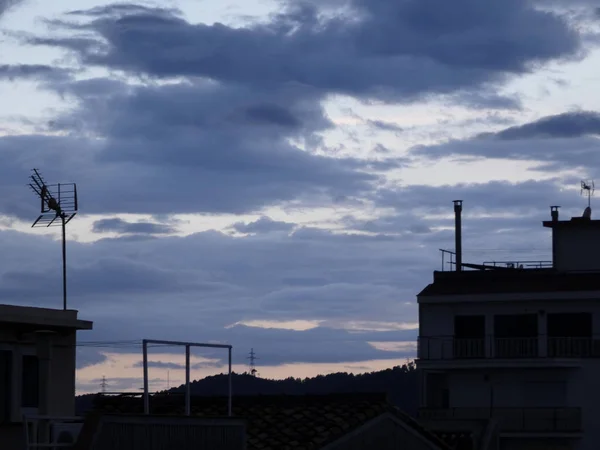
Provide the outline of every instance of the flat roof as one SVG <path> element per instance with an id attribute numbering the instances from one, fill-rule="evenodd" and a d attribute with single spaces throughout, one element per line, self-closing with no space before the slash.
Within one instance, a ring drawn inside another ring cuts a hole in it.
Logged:
<path id="1" fill-rule="evenodd" d="M 588 219 L 581 217 L 574 217 L 570 219 L 572 220 L 544 221 L 542 222 L 543 226 L 547 228 L 559 229 L 570 228 L 575 228 L 582 229 L 580 228 L 593 229 L 600 229 L 600 220 L 594 220 Z"/>
<path id="2" fill-rule="evenodd" d="M 548 269 L 519 269 L 497 270 L 473 270 L 434 272 L 434 281 L 422 290 L 417 296 L 453 295 L 519 293 L 554 292 L 600 291 L 600 272 L 561 272 L 550 268 Z"/>
<path id="3" fill-rule="evenodd" d="M 0 323 L 27 326 L 58 328 L 77 330 L 91 330 L 94 322 L 78 319 L 78 310 L 66 310 L 14 305 L 0 304 Z"/>

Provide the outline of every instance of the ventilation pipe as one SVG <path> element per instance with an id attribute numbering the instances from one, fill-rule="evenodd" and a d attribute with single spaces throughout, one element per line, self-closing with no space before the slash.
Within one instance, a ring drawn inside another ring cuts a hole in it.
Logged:
<path id="1" fill-rule="evenodd" d="M 455 263 L 456 271 L 462 271 L 462 227 L 461 223 L 462 205 L 462 200 L 454 200 L 455 224 Z"/>
<path id="2" fill-rule="evenodd" d="M 560 206 L 551 206 L 551 217 L 553 222 L 557 222 L 559 219 L 559 210 Z"/>

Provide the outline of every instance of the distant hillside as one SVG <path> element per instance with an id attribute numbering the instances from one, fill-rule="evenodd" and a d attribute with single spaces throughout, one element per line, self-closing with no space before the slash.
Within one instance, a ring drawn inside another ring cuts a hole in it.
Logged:
<path id="1" fill-rule="evenodd" d="M 284 394 L 288 395 L 321 394 L 355 392 L 386 392 L 391 403 L 412 415 L 416 415 L 418 404 L 418 386 L 417 373 L 413 363 L 407 365 L 399 366 L 386 370 L 356 375 L 349 373 L 337 373 L 326 375 L 319 375 L 313 378 L 289 378 L 281 380 L 274 380 L 251 376 L 247 373 L 239 374 L 234 373 L 232 382 L 234 395 L 271 395 Z M 201 396 L 209 395 L 213 396 L 227 395 L 228 389 L 227 374 L 220 374 L 191 382 L 191 394 Z M 93 399 L 96 394 L 88 394 L 76 397 L 76 408 L 78 414 L 82 414 L 91 408 Z M 184 392 L 185 385 L 168 390 L 172 392 Z"/>

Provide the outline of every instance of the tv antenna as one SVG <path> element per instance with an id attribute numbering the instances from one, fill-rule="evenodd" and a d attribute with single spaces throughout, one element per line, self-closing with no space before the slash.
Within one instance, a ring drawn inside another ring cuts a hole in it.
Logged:
<path id="1" fill-rule="evenodd" d="M 259 359 L 252 348 L 247 359 L 251 360 L 250 361 L 250 373 L 251 375 L 256 377 L 257 375 L 257 370 L 255 364 L 255 360 Z"/>
<path id="2" fill-rule="evenodd" d="M 33 169 L 33 173 L 30 177 L 30 181 L 29 186 L 40 199 L 41 204 L 40 209 L 40 216 L 33 222 L 32 227 L 39 227 L 62 226 L 62 231 L 63 297 L 63 309 L 67 310 L 67 287 L 66 264 L 66 224 L 77 214 L 78 206 L 76 183 L 58 184 L 48 185 L 43 178 L 38 169 Z"/>
<path id="3" fill-rule="evenodd" d="M 583 195 L 587 196 L 588 200 L 588 207 L 592 208 L 591 207 L 591 197 L 593 196 L 595 189 L 594 181 L 592 180 L 582 180 L 581 183 L 581 195 Z"/>

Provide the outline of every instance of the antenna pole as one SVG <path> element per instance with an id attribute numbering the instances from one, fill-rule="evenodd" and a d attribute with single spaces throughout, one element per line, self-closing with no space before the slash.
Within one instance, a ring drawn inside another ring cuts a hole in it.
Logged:
<path id="1" fill-rule="evenodd" d="M 61 215 L 62 229 L 62 259 L 63 269 L 62 273 L 63 283 L 63 309 L 67 311 L 67 279 L 66 256 L 66 224 L 65 215 L 63 214 Z"/>

